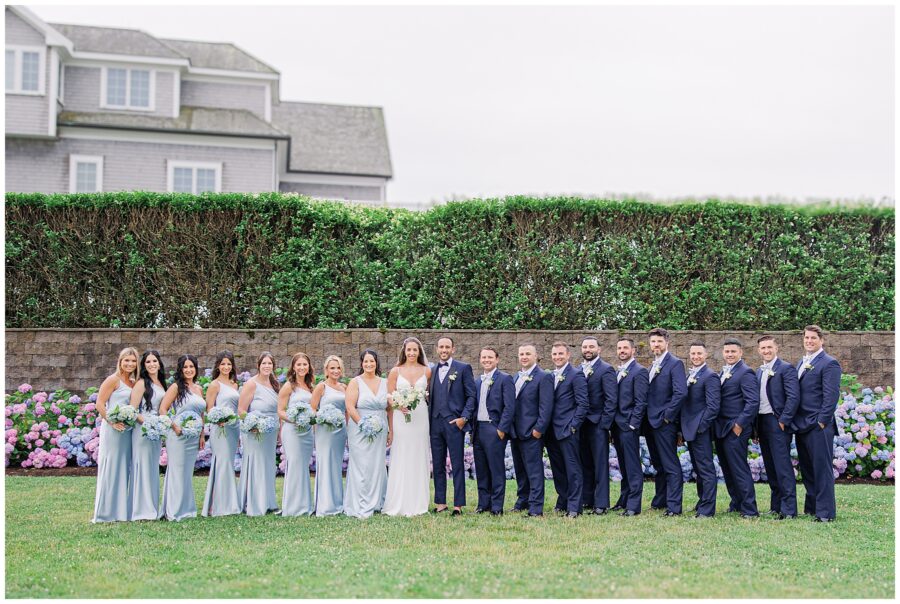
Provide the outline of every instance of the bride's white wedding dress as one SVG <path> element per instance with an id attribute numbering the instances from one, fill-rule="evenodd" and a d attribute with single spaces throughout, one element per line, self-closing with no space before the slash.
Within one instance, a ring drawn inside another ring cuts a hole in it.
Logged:
<path id="1" fill-rule="evenodd" d="M 411 413 L 411 420 L 408 424 L 399 410 L 392 410 L 393 439 L 390 452 L 387 487 L 382 513 L 392 516 L 413 516 L 427 513 L 430 495 L 429 488 L 430 448 L 428 406 L 420 403 Z M 416 387 L 427 389 L 427 379 L 423 374 L 416 382 Z M 409 387 L 409 383 L 402 375 L 398 375 L 397 388 Z"/>

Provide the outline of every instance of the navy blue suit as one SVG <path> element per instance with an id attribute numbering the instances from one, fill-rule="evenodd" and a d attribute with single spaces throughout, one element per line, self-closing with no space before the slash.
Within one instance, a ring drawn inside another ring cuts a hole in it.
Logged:
<path id="1" fill-rule="evenodd" d="M 588 409 L 581 427 L 580 442 L 580 451 L 583 479 L 583 507 L 609 509 L 609 431 L 615 415 L 618 393 L 615 368 L 597 357 L 587 377 Z M 584 369 L 578 368 L 583 373 Z"/>
<path id="2" fill-rule="evenodd" d="M 509 375 L 496 369 L 491 380 L 477 380 L 479 402 L 482 391 L 486 390 L 485 408 L 489 417 L 487 421 L 478 420 L 478 403 L 476 403 L 475 425 L 473 435 L 473 447 L 478 493 L 478 508 L 495 512 L 502 512 L 505 498 L 506 477 L 505 460 L 505 452 L 508 436 L 512 432 L 516 403 L 514 382 Z M 498 431 L 505 433 L 502 439 Z"/>
<path id="3" fill-rule="evenodd" d="M 716 446 L 727 489 L 731 498 L 729 511 L 738 511 L 743 515 L 758 516 L 754 486 L 747 458 L 749 439 L 759 406 L 759 392 L 754 371 L 741 360 L 731 370 L 731 377 L 721 381 L 721 405 L 719 415 L 715 422 Z M 742 428 L 740 436 L 734 435 L 733 428 L 736 424 Z"/>
<path id="4" fill-rule="evenodd" d="M 770 510 L 792 517 L 797 515 L 796 490 L 796 479 L 794 474 L 790 452 L 792 435 L 791 426 L 799 401 L 799 387 L 797 371 L 792 365 L 777 358 L 771 369 L 772 375 L 767 375 L 765 393 L 772 409 L 772 413 L 763 413 L 761 406 L 757 421 L 756 430 L 771 492 Z M 760 390 L 760 399 L 762 403 L 762 389 L 763 369 L 757 369 L 757 379 Z M 786 427 L 782 430 L 779 423 Z"/>
<path id="5" fill-rule="evenodd" d="M 558 496 L 556 509 L 576 514 L 581 512 L 583 483 L 580 459 L 579 429 L 588 410 L 587 383 L 584 374 L 567 362 L 559 377 L 554 378 L 554 401 L 550 424 L 544 440 L 550 460 L 554 483 Z"/>
<path id="6" fill-rule="evenodd" d="M 820 518 L 834 519 L 836 515 L 833 468 L 833 440 L 835 432 L 834 415 L 840 394 L 841 367 L 838 361 L 823 351 L 811 360 L 812 369 L 806 369 L 799 378 L 799 405 L 793 421 L 793 426 L 796 432 L 798 458 L 801 476 L 806 492 L 803 513 L 812 514 Z M 798 372 L 802 364 L 802 359 L 797 365 Z"/>
<path id="7" fill-rule="evenodd" d="M 717 479 L 713 456 L 713 424 L 719 413 L 721 401 L 720 377 L 706 365 L 694 377 L 694 381 L 687 381 L 688 394 L 681 411 L 681 432 L 687 444 L 696 478 L 698 496 L 697 513 L 706 516 L 713 516 L 715 512 L 717 489 Z"/>
<path id="8" fill-rule="evenodd" d="M 655 491 L 651 506 L 656 509 L 666 508 L 668 512 L 680 514 L 682 510 L 683 478 L 677 451 L 677 423 L 687 392 L 685 371 L 683 361 L 667 352 L 656 375 L 650 375 L 647 399 L 647 411 L 642 428 L 649 450 L 652 464 L 656 470 Z"/>
<path id="9" fill-rule="evenodd" d="M 433 367 L 429 388 L 430 402 L 429 406 L 430 434 L 433 468 L 433 478 L 435 490 L 434 499 L 435 504 L 442 505 L 446 503 L 446 460 L 449 449 L 454 491 L 454 506 L 465 506 L 464 437 L 464 430 L 470 429 L 474 416 L 476 400 L 476 390 L 471 366 L 453 359 L 445 380 L 440 382 L 440 363 Z M 468 421 L 462 430 L 449 421 L 461 417 Z"/>
<path id="10" fill-rule="evenodd" d="M 515 414 L 511 447 L 517 482 L 517 494 L 516 509 L 527 509 L 532 514 L 542 514 L 544 501 L 544 467 L 542 454 L 543 444 L 542 438 L 534 438 L 531 432 L 536 431 L 543 435 L 548 431 L 553 405 L 553 374 L 543 371 L 540 367 L 534 366 L 527 380 L 523 382 L 516 399 Z"/>
<path id="11" fill-rule="evenodd" d="M 612 434 L 622 476 L 620 496 L 616 506 L 640 514 L 643 486 L 643 472 L 640 454 L 639 430 L 642 423 L 646 406 L 649 375 L 647 369 L 633 359 L 625 369 L 627 374 L 618 380 L 618 388 L 617 407 L 612 428 Z"/>

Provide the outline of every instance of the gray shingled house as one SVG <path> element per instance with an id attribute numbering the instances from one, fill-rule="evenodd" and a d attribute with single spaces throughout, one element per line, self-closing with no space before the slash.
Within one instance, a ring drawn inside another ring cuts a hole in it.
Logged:
<path id="1" fill-rule="evenodd" d="M 332 199 L 384 201 L 392 170 L 382 108 L 280 101 L 279 72 L 232 44 L 163 39 L 138 30 L 45 23 L 26 7 L 5 7 L 6 54 L 6 191 L 11 192 L 102 192 L 122 190 L 193 192 L 295 192 Z"/>

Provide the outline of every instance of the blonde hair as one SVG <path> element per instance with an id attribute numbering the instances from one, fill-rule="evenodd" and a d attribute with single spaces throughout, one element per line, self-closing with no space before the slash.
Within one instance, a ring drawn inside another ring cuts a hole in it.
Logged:
<path id="1" fill-rule="evenodd" d="M 345 373 L 345 369 L 344 364 L 342 360 L 339 356 L 335 355 L 329 355 L 325 360 L 323 365 L 323 369 L 325 373 L 327 379 L 327 368 L 329 364 L 333 361 L 337 362 L 341 370 L 342 374 Z"/>
<path id="2" fill-rule="evenodd" d="M 129 374 L 129 378 L 133 381 L 136 381 L 138 376 L 138 367 L 140 359 L 140 355 L 135 347 L 126 347 L 120 351 L 118 356 L 116 373 L 120 373 L 122 369 L 122 360 L 129 355 L 134 356 L 136 363 L 135 369 Z M 164 379 L 163 375 L 160 379 Z"/>

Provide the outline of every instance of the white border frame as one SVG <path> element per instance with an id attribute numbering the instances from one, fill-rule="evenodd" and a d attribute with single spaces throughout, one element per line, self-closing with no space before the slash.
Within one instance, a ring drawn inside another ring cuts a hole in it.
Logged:
<path id="1" fill-rule="evenodd" d="M 123 66 L 119 67 L 107 66 L 102 66 L 101 73 L 100 108 L 124 111 L 155 112 L 156 94 L 156 70 L 154 69 L 141 66 Z M 137 107 L 131 105 L 131 74 L 133 70 L 149 71 L 149 107 Z M 108 72 L 109 68 L 126 70 L 126 100 L 125 105 L 112 105 L 108 103 Z"/>
<path id="2" fill-rule="evenodd" d="M 211 169 L 215 170 L 215 193 L 222 193 L 222 172 L 223 166 L 222 162 L 210 162 L 179 160 L 167 160 L 167 192 L 174 193 L 174 168 L 192 168 L 192 194 L 197 194 L 197 169 Z"/>
<path id="3" fill-rule="evenodd" d="M 14 66 L 14 86 L 12 90 L 5 90 L 6 94 L 20 95 L 25 96 L 46 96 L 46 47 L 22 45 L 5 45 L 5 51 L 15 51 Z M 28 91 L 22 90 L 22 73 L 23 67 L 22 52 L 35 52 L 39 54 L 38 91 Z"/>
<path id="4" fill-rule="evenodd" d="M 69 193 L 76 193 L 77 177 L 77 164 L 82 163 L 94 163 L 97 167 L 96 191 L 92 191 L 98 193 L 103 192 L 103 171 L 104 156 L 94 156 L 71 154 L 69 161 Z"/>

